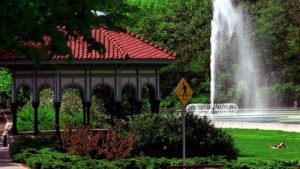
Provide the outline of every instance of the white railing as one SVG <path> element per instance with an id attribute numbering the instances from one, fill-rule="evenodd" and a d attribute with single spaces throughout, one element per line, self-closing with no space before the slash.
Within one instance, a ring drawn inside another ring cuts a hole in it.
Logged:
<path id="1" fill-rule="evenodd" d="M 212 114 L 218 114 L 233 113 L 237 113 L 239 109 L 237 105 L 238 104 L 232 103 L 223 103 L 221 104 L 190 104 L 186 107 L 186 111 L 189 112 L 191 112 L 199 115 Z"/>

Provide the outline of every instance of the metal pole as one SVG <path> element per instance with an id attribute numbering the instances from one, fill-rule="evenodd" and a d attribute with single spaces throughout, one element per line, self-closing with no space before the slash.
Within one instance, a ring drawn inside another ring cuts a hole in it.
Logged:
<path id="1" fill-rule="evenodd" d="M 185 130 L 186 126 L 185 122 L 186 124 L 185 115 L 186 111 L 185 108 L 183 108 L 182 113 L 182 126 L 183 142 L 183 147 L 182 152 L 183 150 L 183 165 L 186 165 L 186 132 Z"/>

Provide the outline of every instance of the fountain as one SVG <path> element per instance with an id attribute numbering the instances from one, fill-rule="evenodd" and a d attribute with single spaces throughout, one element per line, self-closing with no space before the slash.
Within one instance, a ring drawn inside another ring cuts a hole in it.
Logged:
<path id="1" fill-rule="evenodd" d="M 262 94 L 259 89 L 261 88 L 263 84 L 262 78 L 263 73 L 260 68 L 261 68 L 260 62 L 258 60 L 260 55 L 256 49 L 255 44 L 252 38 L 251 23 L 250 25 L 249 16 L 242 9 L 239 5 L 234 5 L 232 0 L 213 0 L 213 19 L 211 22 L 212 27 L 211 32 L 211 62 L 210 67 L 211 71 L 210 98 L 210 102 L 209 111 L 207 111 L 207 107 L 201 104 L 197 106 L 195 104 L 190 105 L 189 109 L 194 111 L 210 113 L 214 114 L 220 112 L 237 112 L 238 109 L 236 104 L 216 104 L 216 102 L 231 102 L 238 103 L 244 107 L 255 109 L 264 108 L 268 103 L 268 98 Z M 232 97 L 226 100 L 222 100 L 223 96 L 228 94 L 228 92 L 234 93 Z M 227 111 L 228 105 L 233 105 L 235 106 L 229 106 L 233 111 Z M 202 107 L 203 111 L 198 108 Z M 224 110 L 219 109 L 224 107 Z M 218 111 L 215 110 L 216 107 Z"/>
<path id="2" fill-rule="evenodd" d="M 279 130 L 300 132 L 300 112 L 292 108 L 275 108 L 271 109 L 267 107 L 269 101 L 267 97 L 260 92 L 260 88 L 264 87 L 262 66 L 259 61 L 260 54 L 255 46 L 254 40 L 251 38 L 253 31 L 247 14 L 237 3 L 233 3 L 234 0 L 213 0 L 213 15 L 211 35 L 211 87 L 211 94 L 210 103 L 206 104 L 189 104 L 186 108 L 187 112 L 192 112 L 200 116 L 206 116 L 210 118 L 216 127 L 242 128 L 250 128 L 270 130 Z M 228 98 L 223 99 L 228 91 L 241 96 L 236 99 Z M 235 103 L 244 108 L 239 110 L 238 106 Z M 223 102 L 231 102 L 229 103 L 221 103 Z"/>
<path id="3" fill-rule="evenodd" d="M 235 95 L 241 95 L 241 97 L 235 100 L 233 99 L 229 102 L 240 102 L 244 107 L 253 108 L 264 108 L 268 103 L 268 98 L 259 91 L 263 84 L 262 77 L 263 74 L 259 60 L 258 61 L 260 55 L 256 49 L 255 44 L 251 36 L 252 32 L 249 17 L 242 9 L 242 8 L 233 4 L 232 0 L 213 0 L 213 19 L 211 22 L 212 26 L 211 37 L 211 66 L 210 64 L 211 72 L 211 104 L 214 105 L 216 98 L 223 97 L 218 93 L 225 92 L 235 92 Z"/>

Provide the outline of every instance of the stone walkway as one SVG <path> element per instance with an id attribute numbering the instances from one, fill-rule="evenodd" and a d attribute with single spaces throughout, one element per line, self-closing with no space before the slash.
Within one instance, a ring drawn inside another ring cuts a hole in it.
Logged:
<path id="1" fill-rule="evenodd" d="M 245 122 L 231 122 L 225 121 L 227 122 L 217 121 L 213 121 L 212 123 L 218 128 L 234 128 L 247 129 L 251 129 L 270 130 L 275 130 L 291 132 L 300 132 L 300 125 L 298 124 L 290 124 L 272 123 L 263 123 Z"/>
<path id="2" fill-rule="evenodd" d="M 3 147 L 1 143 L 0 146 L 0 169 L 23 169 L 27 168 L 21 165 L 22 164 L 12 162 L 12 160 L 9 155 L 9 152 L 8 147 Z"/>
<path id="3" fill-rule="evenodd" d="M 300 111 L 295 109 L 276 109 L 272 110 L 264 110 L 254 111 L 240 110 L 242 111 L 237 113 L 231 114 L 221 114 L 208 117 L 216 127 L 223 128 L 233 128 L 250 129 L 273 130 L 278 130 L 290 132 L 300 132 Z"/>
<path id="4" fill-rule="evenodd" d="M 7 147 L 3 147 L 3 138 L 2 136 L 4 127 L 5 127 L 6 122 L 3 116 L 0 116 L 0 169 L 23 169 L 28 168 L 18 163 L 14 163 L 10 157 L 9 154 L 9 148 Z"/>

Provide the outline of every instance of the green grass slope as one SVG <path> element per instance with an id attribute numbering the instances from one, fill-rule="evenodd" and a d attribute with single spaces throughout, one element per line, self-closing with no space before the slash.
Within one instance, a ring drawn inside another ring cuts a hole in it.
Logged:
<path id="1" fill-rule="evenodd" d="M 277 131 L 254 130 L 252 129 L 222 129 L 226 132 L 232 135 L 233 139 L 234 137 L 235 144 L 240 151 L 240 155 L 239 159 L 248 159 L 271 160 L 300 160 L 300 133 Z M 275 149 L 269 148 L 274 145 L 277 145 L 282 142 L 288 147 L 284 149 Z"/>

